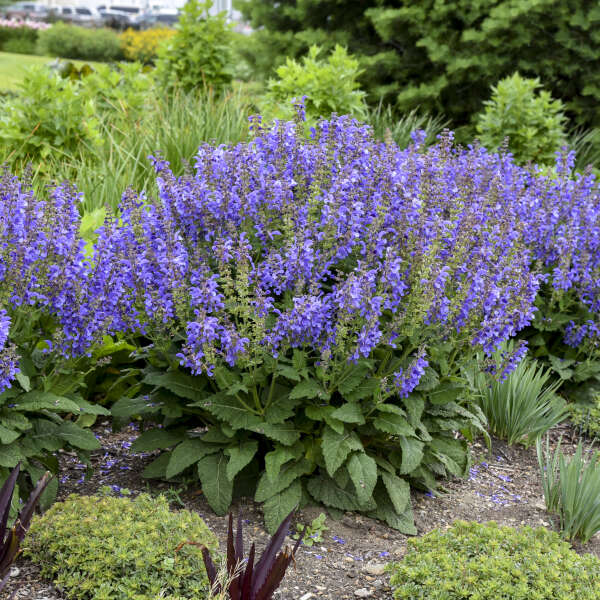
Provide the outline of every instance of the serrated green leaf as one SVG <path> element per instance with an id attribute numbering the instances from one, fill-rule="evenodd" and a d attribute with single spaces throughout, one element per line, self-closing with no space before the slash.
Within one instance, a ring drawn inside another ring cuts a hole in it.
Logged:
<path id="1" fill-rule="evenodd" d="M 299 382 L 290 392 L 290 398 L 295 399 L 307 398 L 312 399 L 317 398 L 325 400 L 329 400 L 329 395 L 318 381 L 314 379 L 310 379 Z"/>
<path id="2" fill-rule="evenodd" d="M 286 488 L 296 479 L 311 472 L 313 465 L 310 461 L 303 458 L 300 460 L 286 463 L 281 467 L 279 475 L 276 481 L 272 482 L 265 472 L 261 477 L 255 493 L 255 501 L 259 502 L 263 502 L 275 494 L 279 493 Z"/>
<path id="3" fill-rule="evenodd" d="M 96 403 L 91 403 L 84 399 L 79 397 L 74 400 L 79 405 L 80 413 L 92 415 L 97 415 L 108 416 L 112 413 L 106 408 Z"/>
<path id="4" fill-rule="evenodd" d="M 302 496 L 302 486 L 300 480 L 296 479 L 291 485 L 284 490 L 270 497 L 263 505 L 263 510 L 265 525 L 268 532 L 272 534 L 276 531 L 282 522 L 300 503 Z"/>
<path id="5" fill-rule="evenodd" d="M 331 413 L 331 417 L 345 423 L 350 423 L 365 424 L 365 419 L 361 407 L 358 403 L 349 402 L 336 409 Z"/>
<path id="6" fill-rule="evenodd" d="M 23 459 L 23 455 L 19 451 L 18 444 L 12 444 L 10 445 L 0 445 L 0 466 L 4 467 L 13 468 L 17 465 L 17 463 Z"/>
<path id="7" fill-rule="evenodd" d="M 299 440 L 300 434 L 294 423 L 288 422 L 275 424 L 267 423 L 260 423 L 256 426 L 249 428 L 252 431 L 265 435 L 271 439 L 287 446 L 291 446 Z"/>
<path id="8" fill-rule="evenodd" d="M 363 380 L 365 380 L 371 368 L 370 363 L 366 363 L 362 361 L 356 364 L 348 364 L 336 382 L 338 391 L 340 392 L 343 397 L 355 390 Z"/>
<path id="9" fill-rule="evenodd" d="M 306 360 L 305 353 L 298 349 L 293 349 L 292 363 L 294 368 L 298 371 L 302 371 L 306 366 Z"/>
<path id="10" fill-rule="evenodd" d="M 301 399 L 294 399 L 287 396 L 279 397 L 269 405 L 265 411 L 265 419 L 268 423 L 273 424 L 283 423 L 286 419 L 295 415 L 295 408 L 301 403 Z"/>
<path id="11" fill-rule="evenodd" d="M 242 405 L 238 399 L 221 392 L 205 398 L 201 403 L 195 403 L 190 406 L 200 406 L 226 423 L 234 429 L 241 429 L 254 430 L 253 428 L 259 426 L 262 422 L 261 418 Z"/>
<path id="12" fill-rule="evenodd" d="M 399 441 L 402 451 L 402 459 L 400 470 L 400 474 L 408 474 L 415 470 L 420 464 L 423 458 L 423 453 L 424 443 L 414 438 L 401 436 Z"/>
<path id="13" fill-rule="evenodd" d="M 167 372 L 149 372 L 142 381 L 146 384 L 164 388 L 180 397 L 188 399 L 197 402 L 202 401 L 207 395 L 204 391 L 206 381 L 204 378 L 188 375 L 184 373 L 173 371 Z"/>
<path id="14" fill-rule="evenodd" d="M 197 463 L 198 474 L 202 485 L 202 490 L 210 506 L 218 515 L 222 515 L 226 514 L 231 503 L 233 490 L 233 483 L 227 478 L 227 468 L 228 458 L 222 453 L 206 456 Z"/>
<path id="15" fill-rule="evenodd" d="M 363 450 L 362 444 L 355 432 L 346 432 L 339 434 L 328 426 L 324 429 L 321 443 L 322 451 L 327 471 L 330 476 L 333 476 L 337 470 L 344 462 L 352 451 Z"/>
<path id="16" fill-rule="evenodd" d="M 123 397 L 112 405 L 111 412 L 114 417 L 123 418 L 127 418 L 144 414 L 158 412 L 161 407 L 157 404 L 152 402 L 146 397 L 129 398 Z"/>
<path id="17" fill-rule="evenodd" d="M 381 411 L 373 421 L 373 425 L 379 430 L 393 435 L 402 436 L 411 436 L 415 434 L 414 430 L 411 426 L 406 418 L 397 414 L 389 413 L 381 413 Z"/>
<path id="18" fill-rule="evenodd" d="M 301 381 L 301 376 L 297 369 L 292 366 L 288 365 L 284 365 L 280 364 L 277 369 L 277 374 L 291 380 L 296 381 Z"/>
<path id="19" fill-rule="evenodd" d="M 419 382 L 416 388 L 417 391 L 426 391 L 426 392 L 434 390 L 438 387 L 439 383 L 439 377 L 436 371 L 431 367 L 426 367 L 424 373 Z"/>
<path id="20" fill-rule="evenodd" d="M 417 530 L 414 523 L 414 518 L 412 508 L 410 502 L 403 513 L 399 514 L 395 511 L 394 507 L 383 485 L 377 485 L 375 492 L 375 498 L 377 505 L 376 510 L 369 514 L 372 518 L 376 518 L 386 522 L 391 527 L 407 535 L 417 535 Z"/>
<path id="21" fill-rule="evenodd" d="M 20 432 L 9 429 L 3 425 L 0 424 L 0 440 L 1 444 L 9 444 L 19 438 Z"/>
<path id="22" fill-rule="evenodd" d="M 410 486 L 407 481 L 395 475 L 382 471 L 380 475 L 394 509 L 397 514 L 402 514 L 406 509 L 410 502 Z"/>
<path id="23" fill-rule="evenodd" d="M 258 442 L 254 440 L 249 440 L 238 443 L 234 446 L 229 446 L 224 452 L 229 458 L 226 471 L 228 479 L 233 482 L 236 475 L 252 461 L 258 449 Z"/>
<path id="24" fill-rule="evenodd" d="M 359 504 L 364 505 L 370 501 L 377 481 L 378 473 L 377 464 L 374 459 L 362 452 L 352 454 L 347 463 L 347 469 L 356 490 L 356 494 Z"/>
<path id="25" fill-rule="evenodd" d="M 132 352 L 136 350 L 136 347 L 128 343 L 124 340 L 121 340 L 114 342 L 111 338 L 110 341 L 105 341 L 102 346 L 96 349 L 93 353 L 93 357 L 97 360 L 123 351 Z"/>
<path id="26" fill-rule="evenodd" d="M 381 380 L 375 377 L 372 377 L 364 380 L 350 392 L 344 394 L 344 398 L 349 401 L 354 402 L 368 398 L 374 397 L 380 388 Z"/>
<path id="27" fill-rule="evenodd" d="M 171 430 L 154 428 L 143 433 L 132 443 L 131 450 L 134 452 L 147 452 L 159 449 L 163 449 L 171 447 L 185 439 L 185 433 L 180 430 Z"/>
<path id="28" fill-rule="evenodd" d="M 348 490 L 339 487 L 330 477 L 320 475 L 310 479 L 307 484 L 307 488 L 312 497 L 318 502 L 341 510 L 357 510 L 360 508 L 357 502 L 354 489 Z"/>
<path id="29" fill-rule="evenodd" d="M 100 448 L 101 446 L 99 442 L 90 430 L 82 429 L 74 423 L 65 420 L 58 428 L 55 432 L 57 436 L 66 441 L 72 446 L 86 450 L 95 450 Z"/>
<path id="30" fill-rule="evenodd" d="M 150 479 L 166 479 L 166 471 L 169 461 L 170 457 L 170 453 L 165 452 L 148 465 L 145 468 L 142 473 L 142 477 Z"/>
<path id="31" fill-rule="evenodd" d="M 300 458 L 302 452 L 302 448 L 280 446 L 278 445 L 275 449 L 269 452 L 265 456 L 265 472 L 272 484 L 276 481 L 280 472 L 281 466 L 287 462 L 287 461 Z"/>
<path id="32" fill-rule="evenodd" d="M 336 410 L 335 407 L 329 405 L 325 406 L 311 406 L 305 406 L 305 413 L 307 417 L 314 421 L 320 422 L 324 422 L 328 425 L 335 431 L 340 434 L 344 433 L 345 427 L 343 422 L 333 418 L 331 414 Z"/>
<path id="33" fill-rule="evenodd" d="M 29 392 L 31 389 L 30 378 L 26 375 L 20 371 L 15 374 L 15 378 L 21 387 L 25 392 Z"/>
<path id="34" fill-rule="evenodd" d="M 428 393 L 428 398 L 432 404 L 446 404 L 455 401 L 463 392 L 464 387 L 455 385 L 451 383 L 444 383 L 439 385 Z"/>
<path id="35" fill-rule="evenodd" d="M 56 395 L 52 393 L 34 390 L 20 396 L 17 402 L 15 402 L 15 410 L 35 412 L 42 410 L 50 410 L 56 412 L 71 412 L 77 414 L 79 411 L 79 407 L 76 402 L 68 398 Z"/>
<path id="36" fill-rule="evenodd" d="M 222 449 L 218 446 L 209 444 L 198 438 L 190 438 L 183 441 L 174 448 L 172 452 L 168 454 L 169 460 L 165 473 L 167 478 L 171 478 L 177 475 L 207 455 L 218 452 Z"/>

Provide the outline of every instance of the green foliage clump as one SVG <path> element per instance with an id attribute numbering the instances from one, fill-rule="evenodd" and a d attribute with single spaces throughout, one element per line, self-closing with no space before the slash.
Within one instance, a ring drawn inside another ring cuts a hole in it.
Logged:
<path id="1" fill-rule="evenodd" d="M 332 113 L 347 114 L 363 119 L 366 115 L 365 93 L 359 89 L 358 77 L 360 73 L 358 60 L 348 54 L 344 47 L 338 45 L 326 59 L 318 58 L 322 50 L 317 46 L 311 46 L 307 55 L 303 57 L 301 63 L 289 57 L 285 64 L 276 69 L 278 78 L 269 80 L 264 115 L 290 120 L 294 115 L 293 101 L 304 97 L 304 103 L 307 121 L 313 122 L 320 117 L 328 118 Z"/>
<path id="2" fill-rule="evenodd" d="M 233 55 L 232 51 L 233 37 L 224 12 L 212 17 L 208 11 L 212 4 L 210 0 L 203 2 L 191 0 L 184 5 L 177 27 L 176 34 L 159 47 L 156 65 L 156 76 L 161 85 L 169 88 L 180 87 L 187 91 L 202 88 L 212 88 L 220 91 L 232 82 Z"/>
<path id="3" fill-rule="evenodd" d="M 34 28 L 25 26 L 19 27 L 0 26 L 0 51 L 7 52 L 34 54 L 38 36 L 38 30 Z"/>
<path id="4" fill-rule="evenodd" d="M 483 524 L 459 521 L 446 531 L 435 530 L 425 536 L 408 541 L 409 550 L 402 562 L 389 564 L 394 600 L 496 600 L 503 598 L 514 600 L 569 600 L 573 598 L 584 600 L 595 600 L 600 592 L 600 561 L 593 555 L 580 556 L 555 533 L 542 528 L 534 529 L 527 527 L 520 530 L 499 526 L 493 522 Z"/>
<path id="5" fill-rule="evenodd" d="M 248 44 L 248 58 L 257 72 L 267 75 L 288 56 L 299 57 L 314 43 L 331 49 L 336 43 L 345 45 L 351 53 L 359 57 L 363 71 L 361 83 L 371 102 L 376 103 L 382 98 L 396 102 L 401 112 L 416 109 L 433 113 L 443 112 L 457 125 L 469 123 L 473 115 L 480 111 L 492 84 L 518 70 L 524 77 L 539 77 L 552 95 L 562 100 L 579 125 L 596 126 L 600 125 L 600 112 L 596 110 L 600 94 L 600 72 L 595 67 L 600 55 L 600 10 L 596 4 L 587 0 L 485 0 L 475 3 L 470 0 L 403 2 L 372 0 L 332 3 L 319 0 L 282 0 L 276 4 L 269 0 L 244 0 L 239 7 L 254 29 L 253 39 Z"/>
<path id="6" fill-rule="evenodd" d="M 600 393 L 595 398 L 592 403 L 586 403 L 574 402 L 567 405 L 571 422 L 577 427 L 581 429 L 581 432 L 591 437 L 596 438 L 600 437 Z"/>
<path id="7" fill-rule="evenodd" d="M 600 530 L 600 451 L 586 458 L 583 452 L 583 445 L 579 443 L 574 455 L 568 459 L 561 450 L 559 442 L 552 456 L 549 447 L 549 442 L 546 437 L 545 453 L 540 438 L 537 442 L 537 452 L 547 511 L 559 515 L 561 531 L 566 539 L 580 538 L 584 543 Z"/>
<path id="8" fill-rule="evenodd" d="M 159 598 L 175 600 L 206 598 L 209 587 L 200 547 L 186 544 L 177 549 L 182 542 L 193 541 L 215 550 L 218 542 L 198 514 L 188 511 L 172 512 L 165 497 L 152 498 L 145 493 L 133 499 L 125 498 L 70 495 L 65 501 L 56 503 L 42 516 L 33 521 L 26 543 L 25 555 L 39 565 L 43 576 L 50 578 L 65 591 L 67 597 L 79 600 L 152 600 Z"/>
<path id="9" fill-rule="evenodd" d="M 109 62 L 123 59 L 124 57 L 119 36 L 115 31 L 106 28 L 92 29 L 61 23 L 57 23 L 48 29 L 39 32 L 38 41 L 38 53 L 43 55 L 92 61 Z"/>
<path id="10" fill-rule="evenodd" d="M 502 382 L 496 377 L 481 373 L 478 377 L 479 394 L 477 401 L 487 419 L 491 432 L 499 438 L 507 440 L 510 445 L 522 442 L 528 445 L 566 418 L 566 402 L 555 394 L 561 384 L 560 380 L 551 382 L 551 371 L 524 357 L 515 368 Z M 495 357 L 498 366 L 502 361 L 501 351 Z M 509 352 L 514 350 L 510 345 Z"/>
<path id="11" fill-rule="evenodd" d="M 82 144 L 97 149 L 105 140 L 99 129 L 101 113 L 109 111 L 114 122 L 134 119 L 145 104 L 148 91 L 152 83 L 151 78 L 140 71 L 140 64 L 121 64 L 120 69 L 112 69 L 105 65 L 99 65 L 95 71 L 79 79 L 66 78 L 46 68 L 32 68 L 24 78 L 19 95 L 4 102 L 2 115 L 0 115 L 0 138 L 2 150 L 0 161 L 10 161 L 20 163 L 45 159 L 53 154 L 74 153 Z"/>
<path id="12" fill-rule="evenodd" d="M 488 149 L 493 151 L 500 147 L 504 140 L 508 137 L 508 149 L 513 155 L 516 162 L 521 164 L 531 161 L 535 163 L 551 165 L 555 162 L 557 151 L 565 144 L 566 138 L 564 128 L 566 120 L 563 111 L 563 103 L 559 100 L 554 100 L 546 90 L 540 90 L 541 85 L 539 79 L 526 79 L 516 73 L 498 82 L 492 89 L 492 98 L 485 102 L 486 109 L 477 117 L 476 129 L 481 143 Z"/>

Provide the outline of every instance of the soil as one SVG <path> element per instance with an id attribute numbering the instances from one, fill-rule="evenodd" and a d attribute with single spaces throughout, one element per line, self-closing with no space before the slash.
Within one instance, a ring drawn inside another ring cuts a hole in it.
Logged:
<path id="1" fill-rule="evenodd" d="M 413 491 L 412 499 L 418 533 L 423 534 L 437 527 L 448 527 L 457 519 L 485 522 L 492 520 L 504 525 L 557 528 L 545 509 L 535 448 L 511 447 L 499 440 L 493 438 L 491 453 L 481 440 L 472 444 L 473 465 L 468 478 L 445 481 L 443 492 L 434 496 Z M 349 600 L 355 598 L 392 599 L 388 575 L 383 573 L 383 567 L 388 561 L 401 558 L 405 554 L 407 537 L 378 521 L 353 513 L 346 513 L 340 521 L 327 518 L 323 541 L 311 547 L 301 547 L 274 598 L 280 600 Z M 119 433 L 112 433 L 108 422 L 95 430 L 103 448 L 92 455 L 94 473 L 87 481 L 84 477 L 84 468 L 73 454 L 61 453 L 59 500 L 71 493 L 93 494 L 106 485 L 129 489 L 134 494 L 149 490 L 149 485 L 141 476 L 142 469 L 154 458 L 149 454 L 134 454 L 128 449 L 138 433 L 133 425 Z M 203 498 L 200 489 L 189 488 L 185 491 L 180 485 L 152 482 L 151 493 L 166 492 L 174 507 L 198 511 L 219 539 L 223 550 L 227 533 L 227 518 L 215 516 Z M 13 570 L 8 592 L 18 588 L 15 598 L 22 600 L 62 600 L 67 597 L 49 583 L 42 580 L 36 566 L 21 558 Z M 255 540 L 259 551 L 269 538 L 263 527 L 259 506 L 250 499 L 240 499 L 233 506 L 234 515 L 241 509 L 245 518 L 245 541 Z M 551 438 L 553 447 L 561 436 L 565 452 L 574 451 L 578 438 L 574 430 L 566 424 L 552 431 Z M 592 553 L 600 557 L 600 533 L 584 546 L 574 544 L 575 551 Z M 297 522 L 309 523 L 323 511 L 323 507 L 308 507 L 297 514 Z"/>

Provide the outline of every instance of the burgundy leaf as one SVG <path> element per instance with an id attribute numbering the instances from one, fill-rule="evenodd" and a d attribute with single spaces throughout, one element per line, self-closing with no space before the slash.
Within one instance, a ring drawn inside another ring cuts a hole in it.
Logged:
<path id="1" fill-rule="evenodd" d="M 231 512 L 229 514 L 229 521 L 227 543 L 227 568 L 229 575 L 233 575 L 235 571 L 237 562 L 235 552 L 233 537 L 233 516 Z"/>
<path id="2" fill-rule="evenodd" d="M 19 514 L 15 526 L 16 534 L 20 542 L 23 541 L 28 529 L 36 506 L 42 493 L 43 493 L 51 478 L 51 474 L 48 472 L 41 477 L 33 491 L 31 493 L 25 505 Z"/>
<path id="3" fill-rule="evenodd" d="M 292 554 L 288 554 L 287 550 L 278 555 L 273 563 L 272 568 L 268 571 L 266 579 L 264 583 L 257 592 L 253 600 L 271 600 L 273 592 L 275 591 L 281 582 L 285 574 L 286 569 L 291 561 Z"/>
<path id="4" fill-rule="evenodd" d="M 254 570 L 255 575 L 252 587 L 253 594 L 256 594 L 265 582 L 268 574 L 271 569 L 274 560 L 286 537 L 293 514 L 293 510 L 283 521 L 265 549 Z"/>
<path id="5" fill-rule="evenodd" d="M 244 557 L 243 531 L 242 528 L 242 513 L 241 509 L 238 515 L 238 519 L 236 537 L 236 548 L 235 546 L 236 554 L 236 558 L 238 562 L 242 561 Z"/>
<path id="6" fill-rule="evenodd" d="M 217 571 L 213 561 L 207 548 L 204 545 L 201 549 L 205 567 L 207 574 L 211 587 L 214 586 L 217 578 Z"/>
<path id="7" fill-rule="evenodd" d="M 14 490 L 16 484 L 16 480 L 20 470 L 20 463 L 18 463 L 3 485 L 0 491 L 0 543 L 5 542 L 7 524 L 10 511 L 11 503 Z"/>
<path id="8" fill-rule="evenodd" d="M 246 567 L 242 584 L 241 595 L 241 600 L 250 600 L 252 582 L 253 570 L 255 554 L 255 544 L 252 544 L 249 555 L 248 562 Z"/>

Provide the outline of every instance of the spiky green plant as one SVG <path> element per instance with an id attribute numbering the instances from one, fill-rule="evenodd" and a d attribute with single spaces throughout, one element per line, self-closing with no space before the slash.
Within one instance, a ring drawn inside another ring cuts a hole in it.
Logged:
<path id="1" fill-rule="evenodd" d="M 492 376 L 481 374 L 478 379 L 479 394 L 477 401 L 488 421 L 490 431 L 499 438 L 507 440 L 510 445 L 522 442 L 527 446 L 535 442 L 538 437 L 566 418 L 566 403 L 556 394 L 561 382 L 551 382 L 551 372 L 540 366 L 534 361 L 524 358 L 510 374 L 502 381 Z M 499 361 L 499 355 L 495 358 Z"/>
<path id="2" fill-rule="evenodd" d="M 596 452 L 589 458 L 585 459 L 582 442 L 578 444 L 575 454 L 569 460 L 560 449 L 560 441 L 552 455 L 550 451 L 548 438 L 546 438 L 546 447 L 544 452 L 541 440 L 537 441 L 537 451 L 547 511 L 557 514 L 560 520 L 560 527 L 564 537 L 568 539 L 579 538 L 585 544 L 600 528 L 600 452 Z"/>

